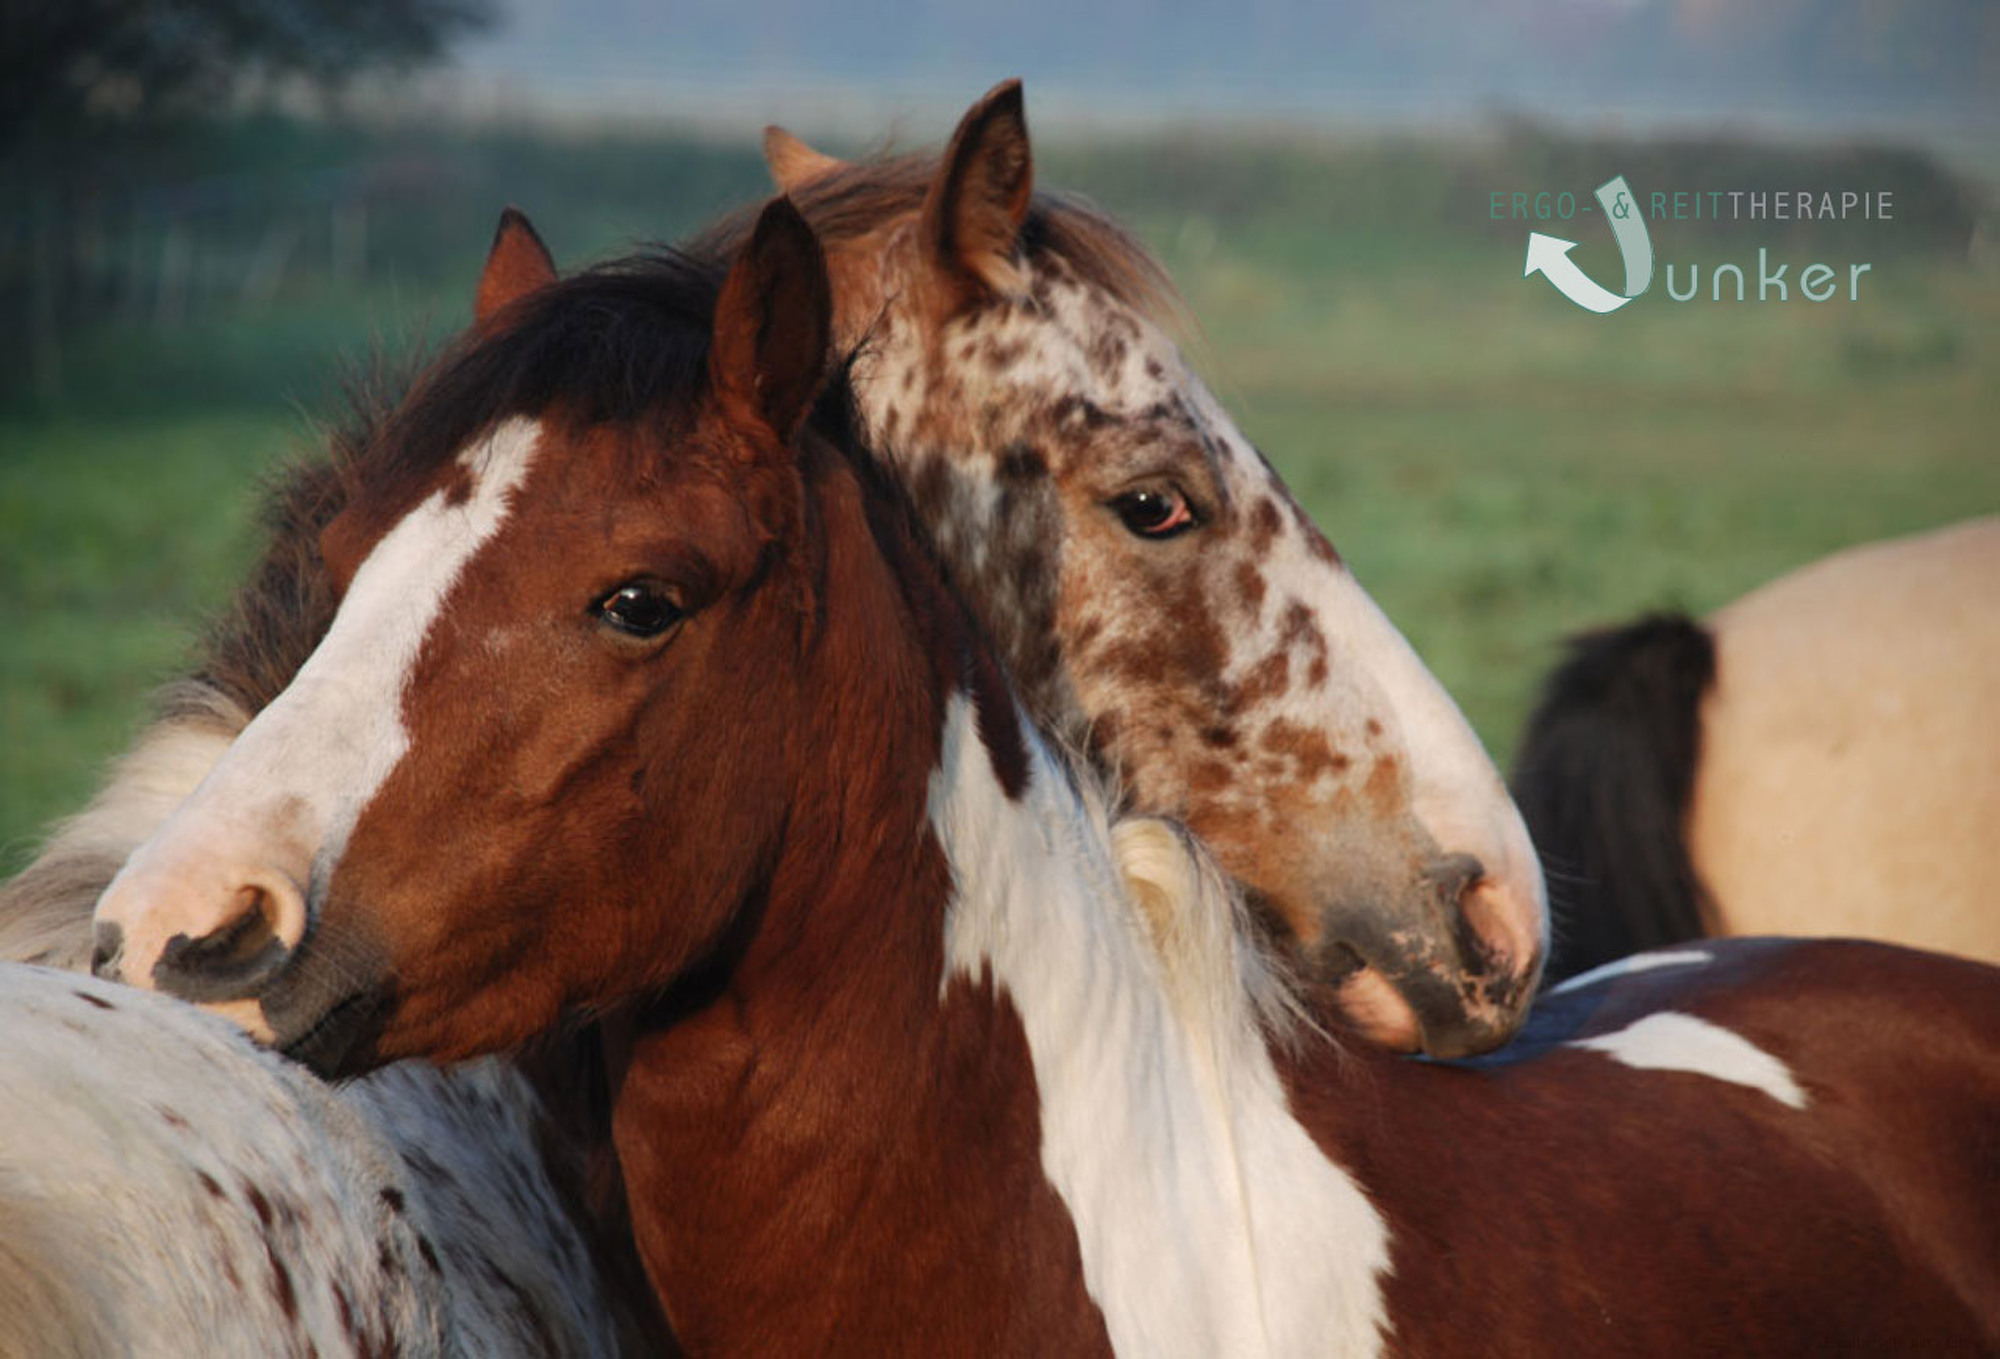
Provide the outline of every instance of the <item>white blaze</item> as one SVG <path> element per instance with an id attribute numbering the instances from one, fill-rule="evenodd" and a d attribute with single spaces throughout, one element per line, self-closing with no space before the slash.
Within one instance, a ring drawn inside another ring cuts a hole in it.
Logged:
<path id="1" fill-rule="evenodd" d="M 144 984 L 161 947 L 175 934 L 203 938 L 231 918 L 232 892 L 207 890 L 216 868 L 254 859 L 260 869 L 289 875 L 304 897 L 313 875 L 330 873 L 360 813 L 408 749 L 401 714 L 403 690 L 423 643 L 462 569 L 503 523 L 539 438 L 536 423 L 514 418 L 458 456 L 473 482 L 469 496 L 454 504 L 443 489 L 430 495 L 383 537 L 360 566 L 326 636 L 285 691 L 249 724 L 194 792 L 134 854 L 101 900 L 97 918 L 120 925 L 127 939 L 128 977 Z"/>

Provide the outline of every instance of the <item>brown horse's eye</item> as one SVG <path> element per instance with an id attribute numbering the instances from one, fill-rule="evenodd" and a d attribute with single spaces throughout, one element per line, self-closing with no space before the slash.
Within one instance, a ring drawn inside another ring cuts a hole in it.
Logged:
<path id="1" fill-rule="evenodd" d="M 1153 538 L 1167 538 L 1193 527 L 1196 522 L 1185 497 L 1177 490 L 1170 487 L 1150 487 L 1129 491 L 1112 500 L 1111 506 L 1128 530 L 1138 535 Z"/>
<path id="2" fill-rule="evenodd" d="M 685 612 L 668 587 L 658 582 L 641 580 L 625 583 L 597 602 L 593 609 L 595 616 L 609 628 L 633 638 L 648 639 L 659 637 L 671 629 L 685 617 Z"/>

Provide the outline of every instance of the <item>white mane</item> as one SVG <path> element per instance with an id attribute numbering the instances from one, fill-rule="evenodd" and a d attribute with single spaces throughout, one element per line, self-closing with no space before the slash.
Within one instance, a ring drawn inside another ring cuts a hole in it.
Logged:
<path id="1" fill-rule="evenodd" d="M 1029 787 L 1019 802 L 1007 797 L 980 742 L 970 700 L 955 695 L 946 723 L 944 757 L 930 787 L 931 816 L 959 884 L 946 919 L 943 987 L 989 974 L 1018 1011 L 1032 1057 L 1041 1115 L 1043 1169 L 1067 1206 L 1077 1232 L 1086 1282 L 1119 1352 L 1163 1355 L 1374 1354 L 1385 1311 L 1377 1279 L 1388 1263 L 1387 1228 L 1359 1190 L 1292 1116 L 1268 1043 L 1296 1026 L 1296 1012 L 1214 864 L 1174 825 L 1147 818 L 1109 819 L 1100 790 L 1078 781 L 1032 732 Z"/>

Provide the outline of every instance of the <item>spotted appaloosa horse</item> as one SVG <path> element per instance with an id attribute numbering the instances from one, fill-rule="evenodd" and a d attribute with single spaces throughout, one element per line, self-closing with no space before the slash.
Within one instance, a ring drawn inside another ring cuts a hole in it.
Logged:
<path id="1" fill-rule="evenodd" d="M 1532 993 L 1546 931 L 1540 875 L 1532 850 L 1486 756 L 1454 705 L 1166 336 L 1172 289 L 1156 266 L 1123 232 L 1071 201 L 1036 194 L 1020 83 L 1006 82 L 967 112 L 944 155 L 848 166 L 773 128 L 765 136 L 774 174 L 827 244 L 839 346 L 857 348 L 852 375 L 863 439 L 910 490 L 920 518 L 1044 730 L 1092 755 L 1140 810 L 1183 819 L 1251 893 L 1308 977 L 1342 984 L 1337 1001 L 1360 1030 L 1390 1045 L 1442 1054 L 1490 1048 L 1514 1029 Z"/>
<path id="2" fill-rule="evenodd" d="M 825 357 L 828 294 L 815 238 L 783 199 L 766 211 L 726 281 L 673 256 L 543 286 L 414 391 L 358 466 L 352 500 L 324 536 L 340 607 L 320 649 L 115 882 L 98 910 L 108 970 L 205 998 L 331 1072 L 416 1053 L 455 1057 L 516 1044 L 573 1007 L 637 1006 L 614 1077 L 614 1124 L 639 1244 L 678 1334 L 697 1352 L 1300 1354 L 1967 1352 L 2000 1346 L 1995 1126 L 2000 1113 L 2000 973 L 1879 945 L 1738 942 L 1640 960 L 1552 997 L 1534 1040 L 1476 1066 L 1341 1049 L 1299 1020 L 1207 859 L 1166 822 L 1108 822 L 1033 727 L 871 466 L 841 447 L 839 383 L 806 420 Z"/>
<path id="3" fill-rule="evenodd" d="M 485 1059 L 436 1081 L 422 1064 L 403 1064 L 339 1089 L 254 1044 L 240 1031 L 179 1001 L 51 969 L 0 964 L 0 1333 L 0 1354 L 11 1356 L 357 1355 L 586 1356 L 618 1353 L 611 1311 L 584 1241 L 538 1159 L 534 1104 L 511 1067 Z"/>
<path id="4" fill-rule="evenodd" d="M 1836 935 L 1883 939 L 2000 963 L 2000 923 L 1983 849 L 2000 820 L 2000 516 L 1840 552 L 1769 583 L 1703 621 L 1666 614 L 1579 637 L 1546 687 L 1517 759 L 1515 787 L 1541 847 L 1566 881 L 1566 915 L 1556 959 L 1563 974 L 1638 950 L 1718 934 Z"/>

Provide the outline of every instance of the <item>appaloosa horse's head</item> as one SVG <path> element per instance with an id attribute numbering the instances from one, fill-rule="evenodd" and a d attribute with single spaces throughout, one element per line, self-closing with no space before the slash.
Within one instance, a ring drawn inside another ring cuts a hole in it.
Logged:
<path id="1" fill-rule="evenodd" d="M 1038 723 L 1111 769 L 1138 810 L 1180 817 L 1205 840 L 1291 945 L 1305 978 L 1337 985 L 1337 1002 L 1365 1035 L 1440 1055 L 1482 1050 L 1504 1041 L 1524 1015 L 1545 953 L 1546 915 L 1538 862 L 1500 778 L 1454 704 L 1186 362 L 1163 328 L 1172 290 L 1154 262 L 1113 223 L 1071 202 L 1035 194 L 1020 86 L 1009 82 L 968 112 L 944 157 L 846 165 L 773 128 L 765 139 L 775 176 L 823 237 L 833 281 L 836 345 L 857 348 L 852 375 L 865 441 L 905 484 L 948 569 L 990 630 Z"/>
<path id="2" fill-rule="evenodd" d="M 505 222 L 483 282 L 476 330 L 420 382 L 349 468 L 350 497 L 320 540 L 339 606 L 319 647 L 157 834 L 133 855 L 98 905 L 99 971 L 204 1003 L 327 1070 L 343 1071 L 414 1052 L 443 1058 L 508 1047 L 550 1028 L 563 1014 L 658 985 L 730 947 L 730 925 L 758 893 L 781 839 L 800 834 L 798 770 L 806 765 L 859 790 L 905 736 L 842 720 L 842 698 L 858 686 L 916 683 L 871 637 L 894 626 L 891 594 L 845 632 L 857 649 L 832 648 L 816 580 L 831 571 L 802 490 L 816 444 L 800 430 L 827 361 L 825 271 L 811 231 L 781 199 L 721 286 L 711 265 L 673 254 L 606 267 L 559 283 L 525 222 Z M 834 738 L 862 752 L 843 761 L 811 757 Z"/>

